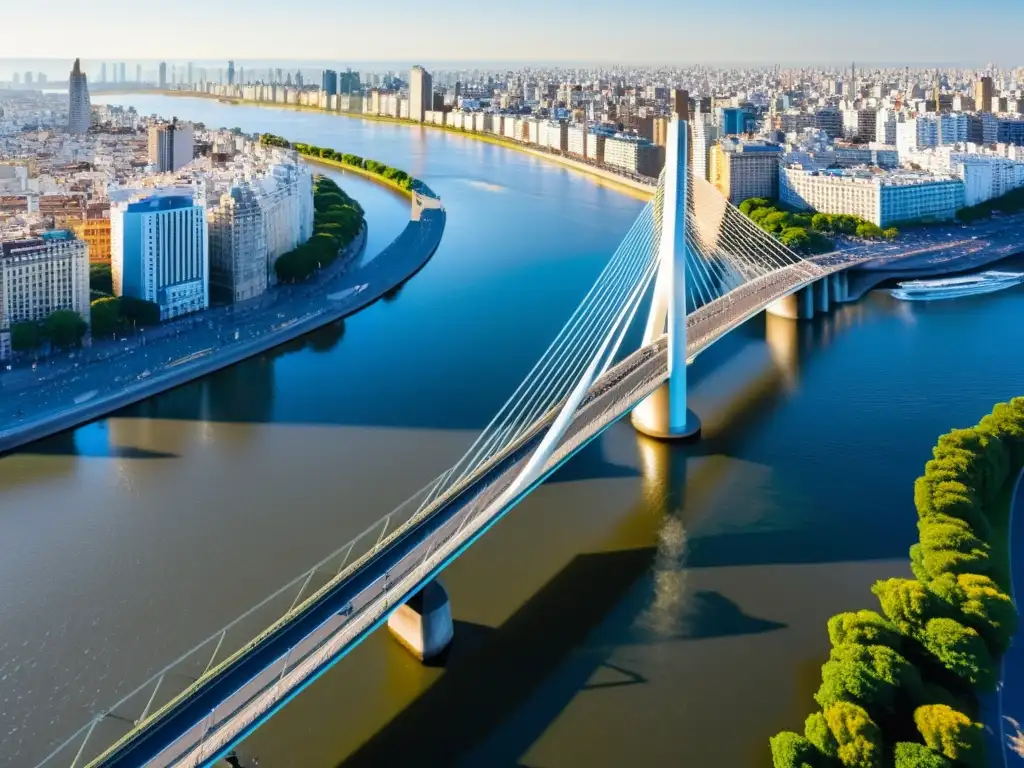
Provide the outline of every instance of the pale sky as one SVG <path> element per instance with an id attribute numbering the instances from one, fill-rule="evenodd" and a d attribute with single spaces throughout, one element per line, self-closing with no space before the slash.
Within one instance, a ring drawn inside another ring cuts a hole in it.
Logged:
<path id="1" fill-rule="evenodd" d="M 1024 64 L 1019 38 L 1024 28 L 1024 0 L 987 0 L 973 4 L 950 0 L 653 0 L 633 4 L 622 0 L 387 0 L 378 3 L 347 0 L 305 0 L 290 3 L 279 0 L 4 0 L 0 18 L 3 59 L 79 57 L 92 60 L 171 59 L 217 60 L 224 59 L 366 61 L 560 61 L 645 63 L 734 62 L 866 62 L 1000 64 Z"/>

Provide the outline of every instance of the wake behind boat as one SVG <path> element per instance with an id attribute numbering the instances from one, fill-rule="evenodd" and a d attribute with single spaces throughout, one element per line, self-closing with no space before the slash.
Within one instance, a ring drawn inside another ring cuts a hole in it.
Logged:
<path id="1" fill-rule="evenodd" d="M 912 301 L 941 300 L 988 293 L 1005 289 L 1024 282 L 1024 273 L 1008 272 L 991 270 L 972 275 L 931 280 L 917 280 L 900 282 L 897 289 L 891 290 L 891 295 L 898 299 Z"/>

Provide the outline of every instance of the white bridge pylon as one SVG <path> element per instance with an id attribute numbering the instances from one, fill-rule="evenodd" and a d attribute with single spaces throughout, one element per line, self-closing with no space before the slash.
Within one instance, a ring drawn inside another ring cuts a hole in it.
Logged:
<path id="1" fill-rule="evenodd" d="M 659 268 L 643 343 L 649 345 L 662 335 L 667 333 L 668 380 L 634 409 L 631 418 L 634 427 L 644 434 L 661 439 L 689 439 L 700 435 L 700 420 L 687 406 L 687 262 L 693 258 L 688 252 L 687 219 L 690 214 L 688 187 L 688 115 L 673 116 L 667 131 L 663 202 L 660 213 L 660 246 L 658 256 Z"/>

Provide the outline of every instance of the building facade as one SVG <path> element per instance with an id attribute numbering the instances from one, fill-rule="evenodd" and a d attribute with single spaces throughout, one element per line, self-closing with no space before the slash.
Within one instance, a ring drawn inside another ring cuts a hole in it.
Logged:
<path id="1" fill-rule="evenodd" d="M 606 165 L 626 171 L 633 174 L 650 177 L 658 177 L 663 163 L 661 148 L 646 140 L 629 136 L 618 135 L 607 138 L 604 143 L 603 161 Z"/>
<path id="2" fill-rule="evenodd" d="M 0 242 L 0 359 L 6 359 L 11 355 L 10 328 L 14 323 L 43 321 L 56 310 L 70 310 L 79 314 L 86 323 L 90 321 L 89 266 L 89 247 L 84 241 L 76 239 L 71 231 L 59 230 L 35 238 Z"/>
<path id="3" fill-rule="evenodd" d="M 75 225 L 73 229 L 77 238 L 83 241 L 88 245 L 89 253 L 89 261 L 93 263 L 109 263 L 111 259 L 111 230 L 109 218 L 98 218 L 94 219 L 87 219 Z"/>
<path id="4" fill-rule="evenodd" d="M 210 277 L 211 292 L 227 301 L 238 302 L 254 298 L 264 293 L 268 286 L 267 251 L 267 237 L 263 209 L 260 205 L 258 196 L 251 186 L 243 183 L 234 186 L 229 192 L 222 195 L 219 204 L 208 212 L 209 229 Z"/>
<path id="5" fill-rule="evenodd" d="M 91 107 L 86 75 L 81 70 L 79 59 L 76 59 L 69 77 L 69 111 L 68 130 L 72 133 L 86 133 L 91 126 Z"/>
<path id="6" fill-rule="evenodd" d="M 180 123 L 173 119 L 171 123 L 161 123 L 150 126 L 148 137 L 149 160 L 157 172 L 171 172 L 179 170 L 193 160 L 194 148 L 193 128 L 189 123 Z"/>
<path id="7" fill-rule="evenodd" d="M 959 179 L 900 171 L 887 174 L 871 172 L 806 170 L 796 165 L 780 169 L 780 202 L 794 208 L 834 214 L 847 214 L 857 216 L 884 228 L 900 222 L 951 220 L 964 204 L 964 185 Z"/>
<path id="8" fill-rule="evenodd" d="M 159 306 L 161 320 L 167 320 L 205 309 L 209 306 L 208 226 L 205 207 L 180 191 L 158 194 L 140 200 L 119 202 L 111 206 L 112 252 L 112 271 L 115 294 L 153 302 Z"/>
<path id="9" fill-rule="evenodd" d="M 422 123 L 424 119 L 424 113 L 433 109 L 433 88 L 431 75 L 421 66 L 417 65 L 411 69 L 409 91 L 410 95 L 409 102 L 409 119 Z M 397 116 L 397 108 L 394 115 Z"/>
<path id="10" fill-rule="evenodd" d="M 742 142 L 724 139 L 712 148 L 710 156 L 709 181 L 728 199 L 735 204 L 752 197 L 777 198 L 779 189 L 779 159 L 783 149 L 777 145 L 755 142 Z"/>

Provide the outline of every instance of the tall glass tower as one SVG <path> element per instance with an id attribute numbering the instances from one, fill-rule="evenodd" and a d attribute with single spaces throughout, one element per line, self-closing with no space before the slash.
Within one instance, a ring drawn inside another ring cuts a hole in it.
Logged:
<path id="1" fill-rule="evenodd" d="M 69 115 L 68 130 L 72 133 L 82 133 L 87 132 L 91 124 L 91 108 L 86 75 L 81 71 L 80 60 L 76 59 L 69 78 Z"/>

